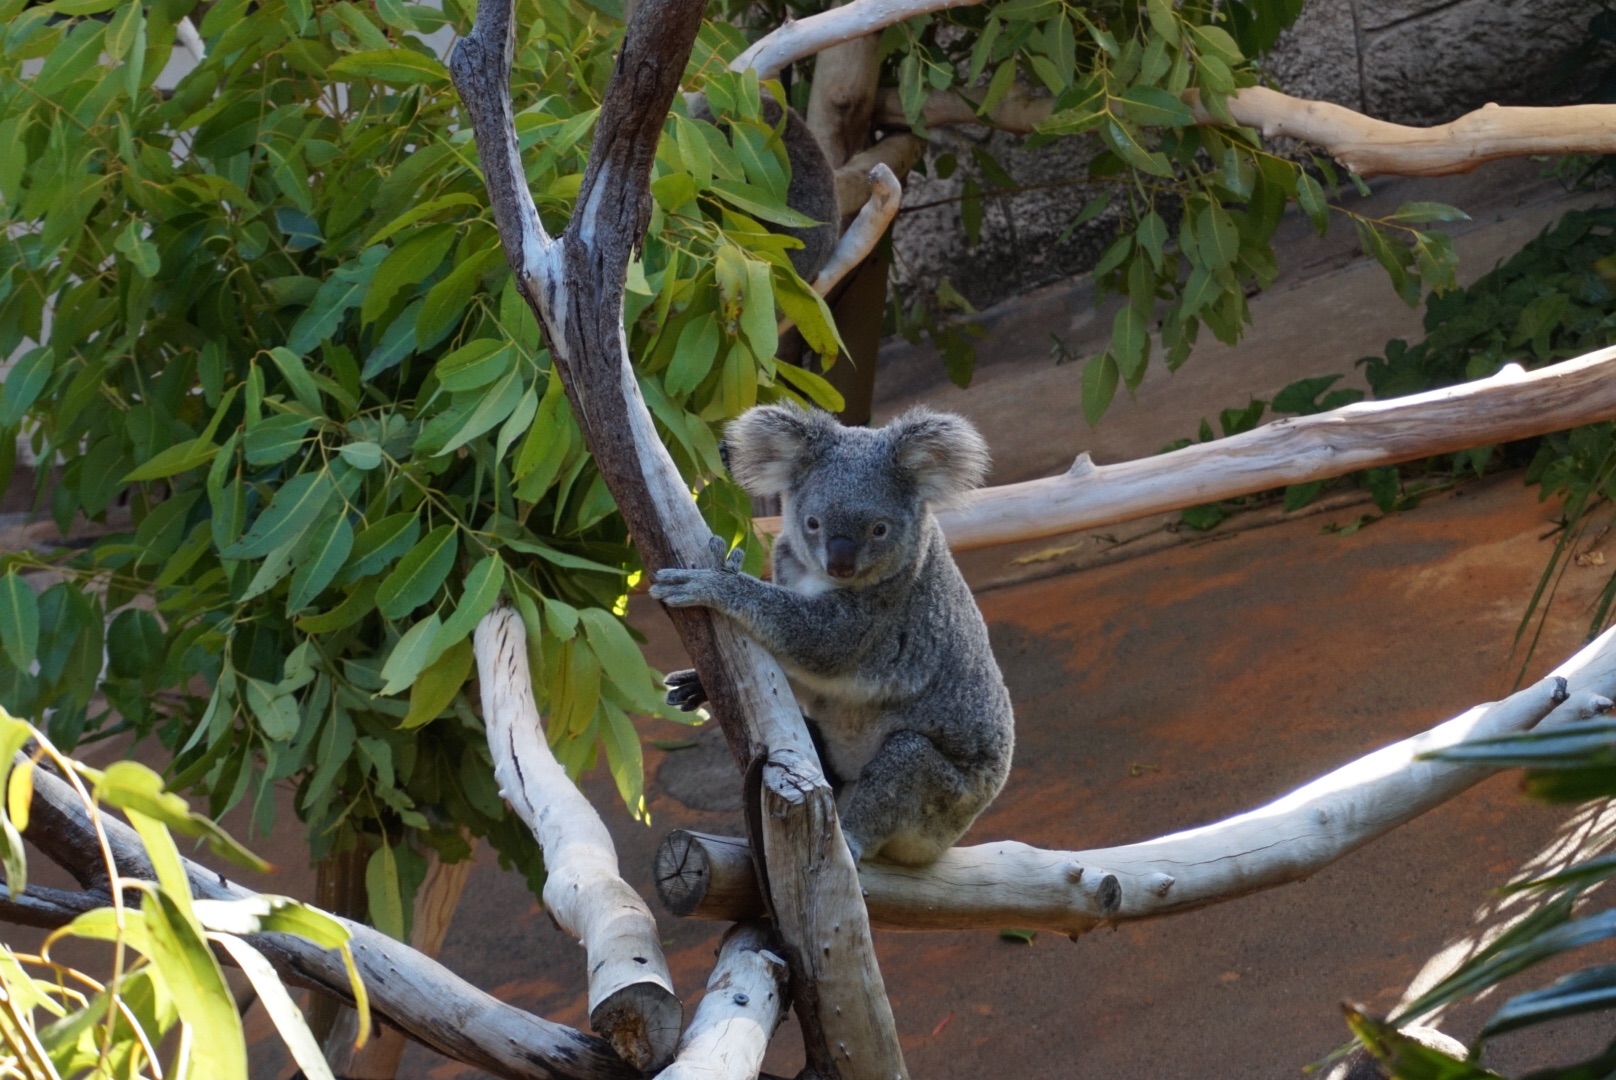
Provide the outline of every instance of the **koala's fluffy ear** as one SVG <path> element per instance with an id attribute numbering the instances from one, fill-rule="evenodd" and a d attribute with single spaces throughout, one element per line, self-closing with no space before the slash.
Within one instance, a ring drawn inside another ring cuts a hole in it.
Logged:
<path id="1" fill-rule="evenodd" d="M 910 475 L 924 501 L 934 504 L 944 504 L 980 486 L 986 477 L 990 462 L 988 447 L 982 437 L 970 422 L 959 416 L 918 407 L 907 411 L 887 426 L 897 464 Z"/>
<path id="2" fill-rule="evenodd" d="M 790 406 L 757 406 L 728 423 L 725 433 L 728 464 L 732 477 L 753 496 L 770 497 L 783 494 L 791 487 L 800 468 L 812 458 L 816 444 L 828 428 L 837 422 L 827 414 L 812 413 Z"/>

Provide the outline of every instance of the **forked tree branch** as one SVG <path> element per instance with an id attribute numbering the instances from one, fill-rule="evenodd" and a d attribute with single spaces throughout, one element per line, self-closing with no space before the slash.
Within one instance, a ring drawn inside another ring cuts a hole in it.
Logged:
<path id="1" fill-rule="evenodd" d="M 540 229 L 523 226 L 530 196 L 491 181 L 490 198 L 521 292 L 537 315 L 566 394 L 592 456 L 624 519 L 646 569 L 712 566 L 711 533 L 655 430 L 627 353 L 622 304 L 627 265 L 650 217 L 649 173 L 662 127 L 701 22 L 702 0 L 646 0 L 637 5 L 601 105 L 589 161 L 571 222 L 552 249 Z M 669 612 L 740 766 L 758 779 L 755 843 L 771 880 L 789 884 L 806 871 L 812 895 L 775 896 L 772 912 L 787 960 L 811 1069 L 824 1075 L 889 1080 L 906 1075 L 851 858 L 837 822 L 831 793 L 781 669 L 760 647 L 702 608 Z M 508 71 L 511 0 L 479 0 L 478 25 L 467 41 L 478 41 L 486 17 L 489 37 L 506 48 L 458 47 L 450 61 L 451 74 L 467 108 L 484 167 L 498 174 L 514 155 Z"/>
<path id="2" fill-rule="evenodd" d="M 1360 176 L 1391 175 L 1433 176 L 1467 172 L 1487 161 L 1533 154 L 1616 153 L 1616 105 L 1597 104 L 1541 108 L 1487 106 L 1446 124 L 1422 129 L 1375 120 L 1336 104 L 1299 99 L 1261 87 L 1250 87 L 1227 97 L 1229 112 L 1237 124 L 1260 129 L 1267 137 L 1288 137 L 1317 145 Z M 760 39 L 733 61 L 735 71 L 751 67 L 768 78 L 792 63 L 918 15 L 981 2 L 977 0 L 853 0 L 847 4 L 783 26 Z M 1028 132 L 1050 114 L 1048 99 L 1017 99 L 990 118 L 977 117 L 970 98 L 950 90 L 928 100 L 925 111 L 927 124 L 984 123 L 1014 131 Z M 883 95 L 876 114 L 876 122 L 902 123 L 904 114 L 890 93 Z M 1201 123 L 1217 122 L 1190 93 L 1186 96 Z"/>
<path id="3" fill-rule="evenodd" d="M 350 946 L 375 1014 L 429 1049 L 507 1080 L 634 1080 L 638 1073 L 621 1060 L 605 1041 L 524 1012 L 478 990 L 433 960 L 363 924 L 340 919 L 352 935 Z M 31 889 L 22 896 L 6 896 L 0 906 L 0 918 L 38 926 L 61 926 L 85 910 L 109 905 L 96 830 L 73 788 L 42 766 L 34 770 L 34 793 L 25 838 L 88 889 L 78 894 Z M 352 1005 L 347 973 L 339 955 L 293 935 L 270 933 L 248 937 L 289 984 L 311 988 Z M 130 826 L 105 814 L 101 819 L 121 877 L 157 880 L 139 837 Z M 194 895 L 203 899 L 240 900 L 257 895 L 212 870 L 185 859 L 185 866 Z"/>
<path id="4" fill-rule="evenodd" d="M 527 657 L 526 630 L 513 608 L 501 605 L 481 620 L 473 633 L 483 716 L 501 794 L 534 835 L 544 853 L 546 876 L 542 900 L 559 925 L 586 947 L 590 1026 L 613 1045 L 619 1055 L 645 1073 L 670 1062 L 680 1035 L 684 1014 L 661 948 L 657 924 L 646 903 L 619 875 L 616 848 L 601 818 L 552 754 L 535 701 Z"/>
<path id="5" fill-rule="evenodd" d="M 1357 403 L 1324 413 L 1283 419 L 1231 437 L 1133 461 L 1096 466 L 1085 453 L 1062 475 L 978 490 L 937 516 L 952 549 L 960 551 L 1053 536 L 1390 464 L 1546 434 L 1616 418 L 1616 346 L 1527 372 L 1513 363 L 1488 378 L 1406 397 Z M 762 534 L 779 533 L 779 518 L 758 518 L 754 524 Z"/>
<path id="6" fill-rule="evenodd" d="M 1150 918 L 1217 903 L 1302 879 L 1456 795 L 1493 773 L 1488 766 L 1421 760 L 1422 755 L 1480 739 L 1574 723 L 1608 712 L 1616 686 L 1616 632 L 1614 628 L 1576 654 L 1548 677 L 1493 705 L 1479 705 L 1428 731 L 1365 756 L 1261 808 L 1213 824 L 1136 844 L 1083 851 L 1049 851 L 1011 841 L 951 849 L 937 863 L 918 869 L 865 861 L 859 868 L 873 924 L 895 930 L 997 929 L 1006 926 L 1045 929 L 1076 936 L 1105 923 Z M 685 833 L 670 835 L 657 855 L 658 892 L 674 913 L 717 919 L 743 918 L 760 905 L 735 860 L 734 840 Z"/>

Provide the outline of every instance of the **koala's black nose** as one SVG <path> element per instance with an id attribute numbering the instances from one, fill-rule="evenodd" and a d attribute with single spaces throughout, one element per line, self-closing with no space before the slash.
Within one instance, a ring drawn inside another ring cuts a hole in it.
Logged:
<path id="1" fill-rule="evenodd" d="M 844 537 L 831 537 L 827 543 L 827 571 L 831 576 L 839 578 L 849 578 L 853 576 L 856 568 L 857 546 L 854 540 Z"/>

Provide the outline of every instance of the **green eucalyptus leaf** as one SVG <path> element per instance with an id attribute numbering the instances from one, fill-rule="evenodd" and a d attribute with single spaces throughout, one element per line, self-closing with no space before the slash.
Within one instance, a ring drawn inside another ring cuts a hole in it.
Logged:
<path id="1" fill-rule="evenodd" d="M 309 606 L 324 589 L 330 585 L 347 559 L 354 545 L 354 529 L 345 514 L 338 514 L 312 532 L 308 552 L 293 574 L 287 604 L 288 614 L 294 614 Z"/>
<path id="2" fill-rule="evenodd" d="M 226 558 L 239 559 L 261 558 L 272 550 L 295 543 L 323 513 L 337 492 L 329 472 L 321 468 L 318 472 L 302 473 L 286 482 L 275 494 L 269 505 L 255 520 L 245 536 L 222 553 Z"/>
<path id="3" fill-rule="evenodd" d="M 433 529 L 401 559 L 398 565 L 381 584 L 377 593 L 377 606 L 388 619 L 402 618 L 431 598 L 442 585 L 453 563 L 457 548 L 457 529 L 450 524 Z"/>
<path id="4" fill-rule="evenodd" d="M 492 553 L 480 560 L 466 576 L 460 601 L 455 610 L 445 621 L 431 649 L 436 654 L 469 636 L 476 625 L 493 607 L 499 596 L 504 583 L 506 567 L 498 553 Z"/>
<path id="5" fill-rule="evenodd" d="M 423 726 L 439 716 L 450 706 L 471 674 L 474 658 L 472 642 L 462 639 L 444 650 L 441 655 L 421 672 L 410 688 L 409 711 L 399 725 L 402 730 L 409 730 Z"/>
<path id="6" fill-rule="evenodd" d="M 27 671 L 34 662 L 38 650 L 40 630 L 40 617 L 38 600 L 33 590 L 13 569 L 0 578 L 0 643 L 12 664 L 20 671 Z"/>
<path id="7" fill-rule="evenodd" d="M 442 63 L 427 56 L 405 49 L 376 49 L 347 54 L 331 64 L 329 70 L 333 75 L 373 79 L 401 86 L 430 85 L 448 82 L 448 72 Z"/>
<path id="8" fill-rule="evenodd" d="M 434 613 L 414 625 L 402 635 L 390 653 L 381 673 L 384 682 L 379 692 L 384 696 L 395 694 L 410 687 L 432 658 L 432 644 L 442 625 L 440 617 Z"/>

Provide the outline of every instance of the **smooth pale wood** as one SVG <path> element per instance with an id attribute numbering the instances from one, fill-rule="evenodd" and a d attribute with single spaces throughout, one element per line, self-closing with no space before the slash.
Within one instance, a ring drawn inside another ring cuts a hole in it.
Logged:
<path id="1" fill-rule="evenodd" d="M 785 961 L 773 951 L 772 937 L 767 923 L 755 921 L 735 925 L 725 935 L 705 995 L 679 1045 L 675 1062 L 659 1075 L 659 1080 L 753 1080 L 758 1076 L 769 1042 L 784 1017 L 787 1000 L 788 969 Z"/>
<path id="2" fill-rule="evenodd" d="M 683 1021 L 682 1005 L 674 991 L 655 920 L 644 900 L 620 877 L 614 842 L 600 817 L 551 753 L 534 698 L 528 664 L 525 626 L 513 608 L 501 604 L 481 620 L 474 631 L 474 648 L 487 735 L 501 794 L 529 828 L 543 850 L 546 874 L 542 900 L 561 928 L 579 940 L 586 950 L 591 1024 L 629 1063 L 646 1072 L 671 1060 Z"/>
<path id="3" fill-rule="evenodd" d="M 1235 436 L 1129 462 L 1096 466 L 1085 453 L 1060 476 L 977 490 L 937 516 L 952 549 L 961 551 L 1058 535 L 1379 466 L 1560 431 L 1616 418 L 1616 350 L 1615 346 L 1529 372 L 1512 363 L 1489 378 L 1406 397 L 1358 403 L 1324 413 L 1283 419 Z M 756 518 L 759 533 L 778 534 L 779 518 Z"/>
<path id="4" fill-rule="evenodd" d="M 573 217 L 559 239 L 546 234 L 524 180 L 508 88 L 514 35 L 512 0 L 479 0 L 475 28 L 454 48 L 449 70 L 468 112 L 496 225 L 523 296 L 536 314 L 579 428 L 647 569 L 714 566 L 711 533 L 654 427 L 628 356 L 622 317 L 626 269 L 648 223 L 649 177 L 664 122 L 705 10 L 702 0 L 641 0 L 630 22 L 601 106 Z M 834 992 L 796 999 L 811 1069 L 827 1075 L 884 1080 L 903 1073 L 902 1055 L 882 981 L 874 963 L 868 923 L 849 852 L 815 834 L 835 821 L 833 799 L 784 674 L 775 660 L 728 621 L 696 607 L 668 612 L 742 770 L 762 759 L 761 782 L 797 785 L 779 801 L 785 819 L 766 815 L 757 825 L 769 872 L 786 874 L 812 851 L 826 851 L 839 872 L 824 876 L 824 893 L 806 910 L 781 919 L 779 927 L 795 988 L 808 983 L 804 954 L 831 926 L 853 943 L 844 962 L 862 978 L 833 978 Z"/>
<path id="5" fill-rule="evenodd" d="M 1216 823 L 1137 844 L 1080 851 L 1045 850 L 1010 841 L 952 849 L 930 867 L 912 868 L 867 861 L 859 869 L 872 924 L 891 930 L 997 929 L 1007 926 L 1045 929 L 1076 936 L 1103 924 L 1154 917 L 1216 903 L 1305 878 L 1379 836 L 1450 799 L 1492 773 L 1490 767 L 1423 760 L 1420 756 L 1473 740 L 1578 722 L 1608 711 L 1616 688 L 1616 632 L 1613 628 L 1542 680 L 1499 702 L 1477 706 L 1432 729 L 1365 756 L 1265 806 Z M 721 880 L 735 865 L 724 853 L 735 841 L 692 834 L 684 839 L 687 865 L 699 863 L 704 873 L 686 875 L 678 902 L 695 918 L 749 918 L 763 903 L 743 875 Z"/>
<path id="6" fill-rule="evenodd" d="M 901 182 L 922 158 L 927 145 L 925 141 L 911 133 L 903 132 L 889 135 L 879 142 L 856 154 L 835 172 L 837 204 L 845 224 L 869 202 L 873 191 L 872 172 L 877 165 L 885 165 Z"/>
<path id="7" fill-rule="evenodd" d="M 639 1074 L 619 1058 L 604 1040 L 526 1013 L 475 988 L 433 960 L 363 924 L 338 917 L 352 935 L 350 946 L 376 1019 L 397 1028 L 432 1051 L 506 1080 L 634 1080 Z M 13 896 L 0 912 L 39 925 L 62 914 L 68 919 L 88 907 L 106 907 L 105 866 L 95 827 L 68 783 L 43 767 L 34 771 L 35 786 L 26 838 L 86 889 L 62 905 L 25 903 L 25 898 Z M 347 974 L 339 954 L 288 934 L 268 933 L 247 938 L 289 984 L 312 989 L 352 1005 Z M 101 824 L 121 877 L 152 881 L 157 880 L 138 835 L 124 822 L 103 814 Z M 213 870 L 183 858 L 194 896 L 219 900 L 251 899 L 257 895 Z"/>
<path id="8" fill-rule="evenodd" d="M 870 195 L 850 226 L 843 232 L 828 261 L 816 276 L 812 286 L 823 297 L 873 251 L 898 211 L 902 198 L 902 187 L 892 169 L 883 162 L 878 162 L 868 172 L 866 177 Z"/>
<path id="9" fill-rule="evenodd" d="M 425 957 L 437 959 L 460 899 L 474 867 L 475 838 L 470 838 L 473 854 L 458 862 L 445 864 L 434 851 L 429 854 L 425 876 L 415 898 L 410 936 L 410 946 Z M 384 1027 L 357 1050 L 352 1047 L 357 1031 L 357 1013 L 345 1008 L 339 1016 L 331 1039 L 327 1041 L 327 1057 L 335 1075 L 358 1080 L 391 1080 L 396 1074 L 408 1039 L 396 1028 Z"/>
<path id="10" fill-rule="evenodd" d="M 877 35 L 867 35 L 827 49 L 817 56 L 804 120 L 819 142 L 832 168 L 837 169 L 868 145 L 879 83 L 880 61 Z"/>
<path id="11" fill-rule="evenodd" d="M 846 42 L 873 34 L 914 14 L 973 4 L 979 0 L 857 0 L 842 6 L 800 19 L 790 20 L 755 43 L 736 58 L 730 66 L 733 71 L 756 70 L 761 78 L 774 78 L 786 66 Z"/>
<path id="12" fill-rule="evenodd" d="M 1616 152 L 1616 104 L 1590 104 L 1549 107 L 1506 107 L 1491 103 L 1448 123 L 1424 129 L 1377 120 L 1332 103 L 1299 99 L 1262 87 L 1248 87 L 1228 97 L 1229 112 L 1238 124 L 1261 129 L 1265 137 L 1290 137 L 1318 146 L 1358 175 L 1440 176 L 1467 172 L 1489 161 L 1522 156 Z M 1186 96 L 1201 123 L 1215 122 L 1192 94 Z"/>

